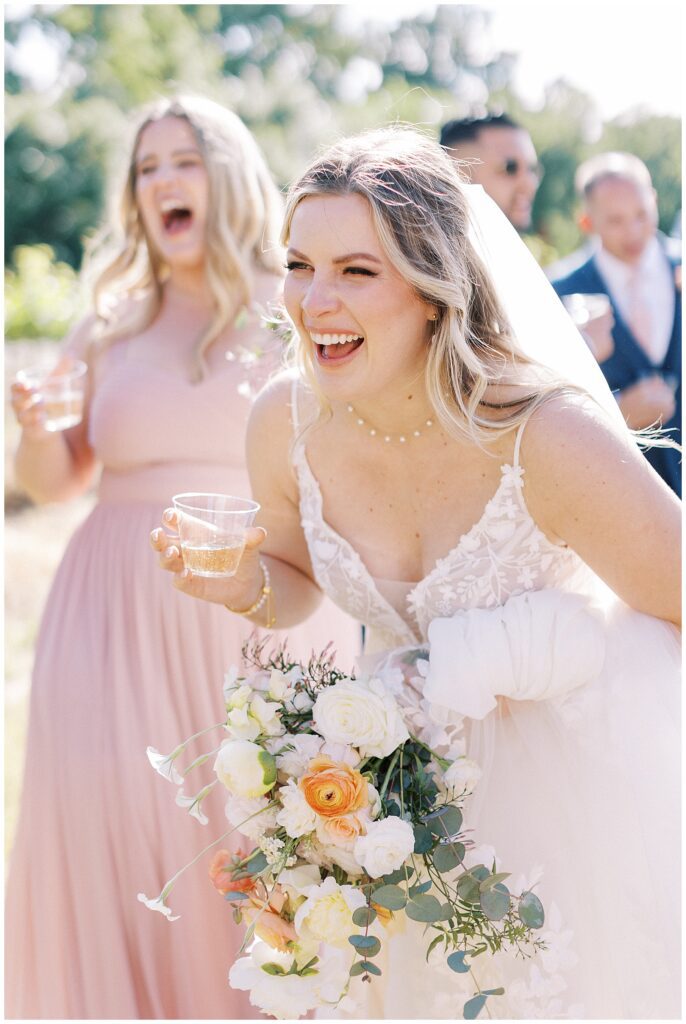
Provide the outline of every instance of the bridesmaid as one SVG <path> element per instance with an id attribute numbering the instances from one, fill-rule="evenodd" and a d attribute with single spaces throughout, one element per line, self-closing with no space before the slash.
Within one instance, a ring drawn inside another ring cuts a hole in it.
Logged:
<path id="1" fill-rule="evenodd" d="M 173 926 L 138 903 L 136 893 L 150 890 L 215 837 L 173 805 L 167 785 L 151 771 L 144 751 L 149 744 L 163 751 L 218 718 L 221 681 L 253 627 L 218 607 L 190 600 L 166 587 L 147 547 L 147 536 L 173 493 L 190 490 L 249 494 L 243 444 L 251 395 L 266 374 L 264 358 L 254 370 L 252 353 L 266 348 L 259 315 L 282 291 L 283 257 L 277 244 L 281 199 L 252 136 L 238 118 L 215 103 L 197 97 L 161 101 L 137 126 L 121 206 L 120 239 L 116 253 L 95 283 L 93 313 L 74 330 L 63 351 L 88 363 L 88 399 L 82 424 L 60 434 L 45 431 L 43 409 L 28 388 L 14 384 L 11 399 L 23 431 L 16 459 L 17 478 L 35 502 L 62 501 L 86 491 L 102 467 L 95 509 L 73 537 L 54 581 L 39 635 L 33 679 L 23 799 L 7 889 L 6 1018 L 238 1019 L 258 1016 L 243 994 L 230 990 L 225 977 L 241 940 L 227 907 L 201 872 L 186 885 L 179 903 L 184 922 Z M 341 614 L 326 610 L 309 623 L 307 649 L 334 640 L 341 656 L 351 663 L 357 649 L 357 628 Z"/>

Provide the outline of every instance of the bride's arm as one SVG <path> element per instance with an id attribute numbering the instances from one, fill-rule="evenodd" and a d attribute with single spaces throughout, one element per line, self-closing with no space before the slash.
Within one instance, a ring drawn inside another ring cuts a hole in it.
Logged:
<path id="1" fill-rule="evenodd" d="M 681 503 L 648 463 L 628 433 L 611 423 L 604 413 L 587 400 L 565 397 L 552 398 L 533 414 L 522 436 L 522 464 L 525 469 L 525 500 L 533 518 L 549 537 L 562 539 L 632 608 L 679 624 L 681 619 L 680 578 Z"/>
<path id="2" fill-rule="evenodd" d="M 247 458 L 253 498 L 262 506 L 256 520 L 257 526 L 248 531 L 245 550 L 236 574 L 229 578 L 206 578 L 184 571 L 173 517 L 164 524 L 166 528 L 153 531 L 150 542 L 160 555 L 160 566 L 174 574 L 174 586 L 188 595 L 224 605 L 240 613 L 258 603 L 263 592 L 264 577 L 260 562 L 268 569 L 271 593 L 254 613 L 247 616 L 255 625 L 282 628 L 298 624 L 313 612 L 321 600 L 321 592 L 314 582 L 307 546 L 300 522 L 297 483 L 290 463 L 290 445 L 293 432 L 290 416 L 290 381 L 281 379 L 266 388 L 256 400 L 250 417 L 247 439 Z"/>

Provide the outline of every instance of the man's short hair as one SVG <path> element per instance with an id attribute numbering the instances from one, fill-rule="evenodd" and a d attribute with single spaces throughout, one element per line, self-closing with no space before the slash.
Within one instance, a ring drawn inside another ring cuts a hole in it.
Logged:
<path id="1" fill-rule="evenodd" d="M 580 165 L 575 175 L 575 187 L 578 195 L 587 200 L 596 186 L 601 182 L 609 179 L 622 180 L 628 180 L 643 188 L 652 188 L 652 182 L 649 170 L 643 162 L 633 154 L 622 152 L 607 152 L 593 156 Z"/>
<path id="2" fill-rule="evenodd" d="M 520 125 L 504 113 L 498 114 L 491 113 L 484 116 L 450 120 L 441 128 L 439 144 L 444 147 L 454 147 L 463 143 L 476 141 L 483 130 L 489 128 L 499 128 L 522 129 Z"/>

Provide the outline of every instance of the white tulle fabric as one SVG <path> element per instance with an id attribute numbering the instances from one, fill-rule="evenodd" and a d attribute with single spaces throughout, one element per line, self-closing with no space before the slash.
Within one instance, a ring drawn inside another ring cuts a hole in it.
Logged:
<path id="1" fill-rule="evenodd" d="M 469 855 L 474 863 L 497 861 L 511 873 L 512 892 L 534 885 L 548 912 L 542 935 L 549 949 L 529 960 L 502 954 L 478 959 L 473 966 L 481 988 L 505 986 L 506 995 L 488 1000 L 493 1018 L 670 1019 L 680 1015 L 679 642 L 672 626 L 627 608 L 570 549 L 549 542 L 529 515 L 524 497 L 525 473 L 519 462 L 520 429 L 511 464 L 503 467 L 500 485 L 478 522 L 396 608 L 382 595 L 355 549 L 323 520 L 321 494 L 301 442 L 294 447 L 294 466 L 299 481 L 301 516 L 317 581 L 331 598 L 368 627 L 368 652 L 415 646 L 431 652 L 428 673 L 401 680 L 408 719 L 445 750 L 462 751 L 479 762 L 484 774 L 467 808 L 466 822 L 477 844 L 486 844 Z M 460 1019 L 464 1001 L 475 992 L 471 977 L 450 972 L 437 950 L 424 962 L 429 936 L 410 922 L 401 934 L 389 934 L 379 963 L 385 973 L 371 984 L 351 986 L 356 1007 L 337 1014 L 357 1019 Z"/>

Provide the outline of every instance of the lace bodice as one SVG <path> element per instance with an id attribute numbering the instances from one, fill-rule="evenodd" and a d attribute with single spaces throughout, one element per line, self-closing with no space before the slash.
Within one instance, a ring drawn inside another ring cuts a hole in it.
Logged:
<path id="1" fill-rule="evenodd" d="M 517 432 L 512 463 L 502 465 L 500 483 L 479 519 L 434 566 L 428 574 L 408 590 L 405 609 L 396 609 L 382 593 L 354 547 L 324 520 L 322 493 L 309 465 L 303 440 L 296 441 L 292 458 L 298 482 L 301 519 L 316 580 L 328 597 L 373 631 L 373 648 L 382 649 L 426 641 L 428 626 L 436 616 L 448 616 L 461 609 L 497 607 L 514 595 L 550 587 L 576 589 L 590 575 L 587 567 L 569 547 L 551 542 L 534 522 L 524 500 L 525 469 L 518 463 L 523 426 Z M 296 398 L 293 394 L 294 424 L 297 430 Z"/>

